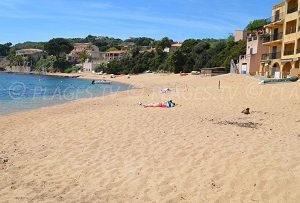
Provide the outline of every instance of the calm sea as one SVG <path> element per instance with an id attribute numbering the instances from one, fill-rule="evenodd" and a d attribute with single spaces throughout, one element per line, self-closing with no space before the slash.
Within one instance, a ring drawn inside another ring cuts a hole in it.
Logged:
<path id="1" fill-rule="evenodd" d="M 89 98 L 108 95 L 113 92 L 129 90 L 130 86 L 125 84 L 114 82 L 109 85 L 102 85 L 100 84 L 92 85 L 91 80 L 72 78 L 64 78 L 48 76 L 35 75 L 13 74 L 0 73 L 0 115 L 1 115 L 43 107 L 49 106 L 79 99 L 85 98 Z"/>

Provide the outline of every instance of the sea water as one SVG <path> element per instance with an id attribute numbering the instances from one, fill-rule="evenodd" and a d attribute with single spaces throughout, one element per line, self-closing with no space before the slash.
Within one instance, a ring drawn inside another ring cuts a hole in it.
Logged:
<path id="1" fill-rule="evenodd" d="M 73 78 L 67 78 L 48 76 L 40 75 L 18 74 L 14 74 L 0 73 L 0 115 L 8 114 L 16 112 L 54 105 L 83 98 L 91 98 L 108 95 L 108 94 L 119 91 L 124 91 L 130 89 L 130 85 L 114 82 L 109 85 L 105 84 L 97 84 L 93 85 L 91 84 L 92 80 Z"/>

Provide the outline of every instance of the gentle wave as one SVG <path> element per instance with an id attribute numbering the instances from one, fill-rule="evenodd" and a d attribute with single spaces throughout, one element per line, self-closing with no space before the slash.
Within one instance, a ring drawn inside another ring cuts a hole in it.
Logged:
<path id="1" fill-rule="evenodd" d="M 74 78 L 64 78 L 48 76 L 36 75 L 12 74 L 0 73 L 0 115 L 32 109 L 49 106 L 79 99 L 86 98 L 90 98 L 107 95 L 108 94 L 119 91 L 124 91 L 130 89 L 130 85 L 114 82 L 109 85 L 102 85 L 100 84 L 92 85 L 91 80 Z"/>

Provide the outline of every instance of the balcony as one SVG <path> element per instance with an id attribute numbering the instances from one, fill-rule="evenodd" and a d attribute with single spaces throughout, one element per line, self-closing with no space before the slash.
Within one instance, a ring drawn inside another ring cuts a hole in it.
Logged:
<path id="1" fill-rule="evenodd" d="M 278 22 L 284 19 L 284 17 L 285 13 L 283 12 L 279 14 L 278 14 L 266 19 L 267 24 L 269 24 L 273 23 Z"/>
<path id="2" fill-rule="evenodd" d="M 295 5 L 295 6 L 287 9 L 287 14 L 290 14 L 295 12 L 298 11 L 298 5 Z"/>
<path id="3" fill-rule="evenodd" d="M 284 52 L 284 56 L 293 55 L 294 55 L 294 50 L 285 50 Z"/>
<path id="4" fill-rule="evenodd" d="M 258 39 L 257 35 L 253 35 L 255 36 L 248 37 L 248 42 L 254 41 Z"/>
<path id="5" fill-rule="evenodd" d="M 290 28 L 286 28 L 286 35 L 296 33 L 296 27 L 288 27 Z"/>
<path id="6" fill-rule="evenodd" d="M 268 60 L 279 59 L 281 58 L 281 52 L 275 52 L 273 53 L 263 54 L 261 59 L 264 61 L 264 60 Z"/>
<path id="7" fill-rule="evenodd" d="M 282 40 L 283 36 L 283 32 L 282 32 L 275 34 L 271 35 L 267 35 L 262 38 L 263 43 L 267 43 L 279 40 Z"/>

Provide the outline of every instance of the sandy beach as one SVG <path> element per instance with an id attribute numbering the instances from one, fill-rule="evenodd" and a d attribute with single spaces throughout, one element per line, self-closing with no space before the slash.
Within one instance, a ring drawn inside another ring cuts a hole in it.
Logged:
<path id="1" fill-rule="evenodd" d="M 146 74 L 130 77 L 120 77 L 111 80 L 133 84 L 135 88 L 126 92 L 119 92 L 103 97 L 77 101 L 55 106 L 0 117 L 0 202 L 218 202 L 300 202 L 300 82 L 271 85 L 258 85 L 258 80 L 246 76 L 232 75 L 205 78 L 198 76 L 181 77 L 177 75 Z M 178 105 L 174 108 L 144 108 L 137 103 L 163 102 L 171 99 Z M 240 112 L 247 107 L 250 108 L 251 115 L 245 115 Z M 159 93 L 162 88 L 171 88 L 171 92 L 164 94 Z M 221 88 L 217 88 L 220 80 Z"/>

